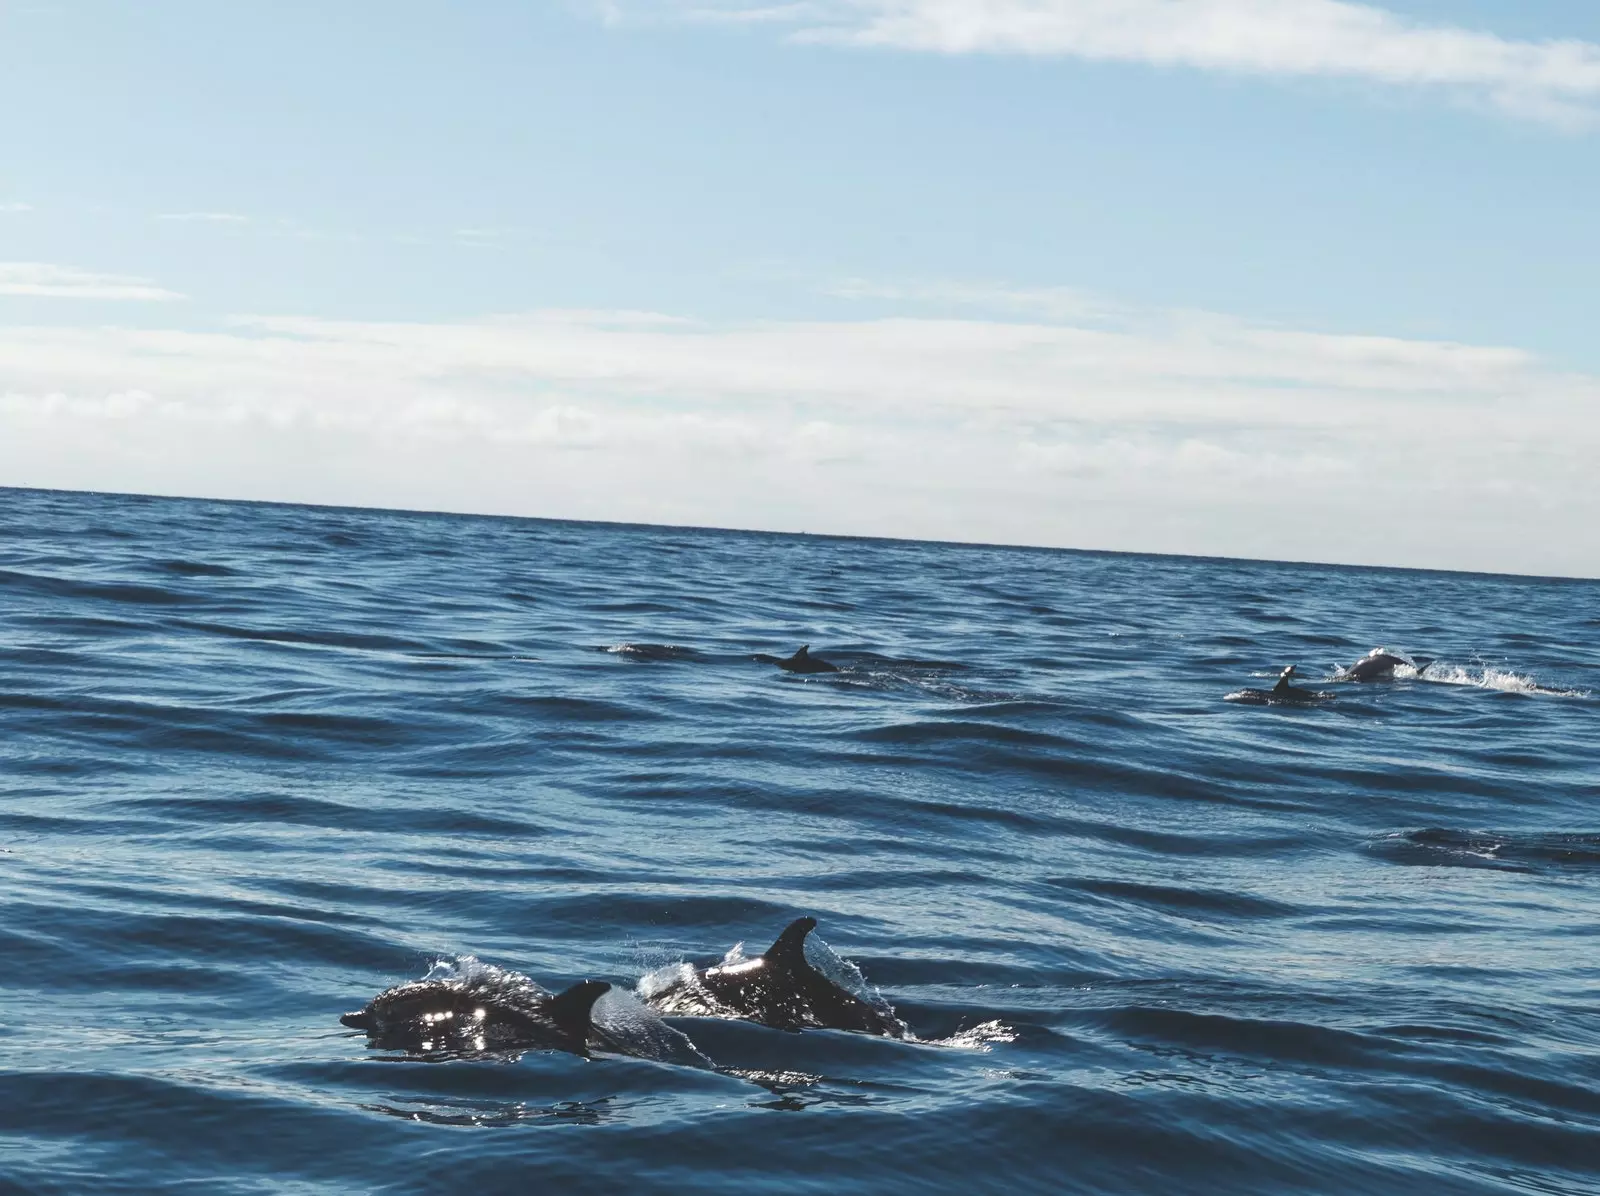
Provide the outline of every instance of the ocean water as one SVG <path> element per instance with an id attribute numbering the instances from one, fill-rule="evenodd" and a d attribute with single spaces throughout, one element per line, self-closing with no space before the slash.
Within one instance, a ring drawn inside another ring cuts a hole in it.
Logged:
<path id="1" fill-rule="evenodd" d="M 594 1192 L 1575 1193 L 1600 1189 L 1600 583 L 0 490 L 0 1190 L 30 1192 Z M 510 969 L 552 989 L 589 977 L 613 981 L 608 1016 L 692 1051 L 415 1058 L 376 1049 L 337 1020 L 392 983 L 479 967 Z M 913 1030 L 914 1041 L 647 1015 L 627 992 L 658 968 L 760 949 L 802 913 Z M 1361 686 L 1327 680 L 1377 644 L 1435 659 L 1423 676 Z M 1289 664 L 1335 700 L 1305 708 L 1224 701 Z M 805 644 L 843 671 L 800 678 L 749 659 Z"/>

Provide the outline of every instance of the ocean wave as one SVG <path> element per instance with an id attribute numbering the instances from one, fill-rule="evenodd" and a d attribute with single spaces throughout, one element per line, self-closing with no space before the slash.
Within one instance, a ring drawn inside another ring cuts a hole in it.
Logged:
<path id="1" fill-rule="evenodd" d="M 632 1187 L 720 1195 L 783 1183 L 858 1191 L 1343 1192 L 1584 1191 L 1600 1119 L 1590 943 L 1600 915 L 1594 704 L 1600 662 L 1600 584 L 1288 565 L 8 491 L 0 547 L 0 1066 L 0 1188 L 347 1192 L 386 1182 L 411 1190 Z M 368 1048 L 338 1017 L 402 978 L 468 975 L 488 961 L 518 975 L 611 982 L 595 1009 L 620 1049 L 426 1059 Z M 773 933 L 801 912 L 822 920 L 833 982 L 902 1018 L 918 1039 L 653 1014 L 630 991 L 641 976 L 718 956 L 742 934 Z M 1307 683 L 1339 697 L 1305 715 L 1220 702 L 1286 662 L 1348 659 L 1383 641 L 1452 656 L 1394 684 Z M 843 672 L 797 679 L 749 658 L 811 642 Z"/>

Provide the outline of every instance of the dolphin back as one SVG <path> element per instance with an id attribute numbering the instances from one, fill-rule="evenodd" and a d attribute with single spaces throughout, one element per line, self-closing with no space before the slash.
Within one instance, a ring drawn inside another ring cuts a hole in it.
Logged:
<path id="1" fill-rule="evenodd" d="M 805 955 L 805 941 L 818 924 L 814 917 L 806 916 L 795 920 L 781 933 L 764 956 L 774 982 L 788 989 L 797 1006 L 807 1013 L 805 1021 L 823 1028 L 851 1030 L 899 1038 L 907 1035 L 906 1027 L 896 1018 L 841 986 L 814 966 Z"/>
<path id="2" fill-rule="evenodd" d="M 785 928 L 764 955 L 769 966 L 791 971 L 814 970 L 805 958 L 804 945 L 806 937 L 816 928 L 817 922 L 814 917 L 805 916 L 795 920 Z"/>
<path id="3" fill-rule="evenodd" d="M 342 1015 L 340 1021 L 347 1027 L 364 1031 L 373 1045 L 397 1050 L 472 1054 L 490 1050 L 556 1049 L 587 1055 L 594 1002 L 612 987 L 604 981 L 585 980 L 552 997 L 517 974 L 486 967 L 483 975 L 466 979 L 429 979 L 398 985 L 381 993 L 360 1010 Z"/>
<path id="4" fill-rule="evenodd" d="M 809 645 L 802 645 L 790 658 L 778 662 L 781 667 L 792 672 L 809 674 L 810 673 L 835 672 L 839 671 L 838 667 L 830 662 L 810 655 Z"/>

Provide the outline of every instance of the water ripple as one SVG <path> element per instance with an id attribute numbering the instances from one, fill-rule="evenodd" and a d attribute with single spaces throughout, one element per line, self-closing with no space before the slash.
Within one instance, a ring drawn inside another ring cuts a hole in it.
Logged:
<path id="1" fill-rule="evenodd" d="M 1600 584 L 1582 582 L 5 490 L 0 535 L 0 1043 L 0 1188 L 30 1191 L 524 1191 L 533 1179 L 550 1190 L 1576 1193 L 1600 1170 L 1600 705 Z M 914 1041 L 691 1018 L 669 1020 L 713 1064 L 551 1054 L 427 1060 L 371 1051 L 337 1017 L 385 988 L 465 957 L 561 985 L 602 977 L 625 991 L 656 969 L 764 946 L 803 912 L 912 1028 Z M 1313 710 L 1226 702 L 1290 664 L 1337 699 Z M 1381 684 L 1340 683 L 1337 669 L 1383 643 L 1434 662 Z M 788 655 L 803 643 L 840 672 L 796 677 L 752 657 Z"/>

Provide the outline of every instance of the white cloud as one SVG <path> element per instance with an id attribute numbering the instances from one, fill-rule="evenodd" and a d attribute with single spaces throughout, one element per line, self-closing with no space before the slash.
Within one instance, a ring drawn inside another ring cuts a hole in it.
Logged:
<path id="1" fill-rule="evenodd" d="M 165 221 L 206 223 L 235 224 L 250 223 L 250 218 L 244 215 L 224 212 L 194 211 L 193 212 L 163 213 L 158 215 L 157 219 Z"/>
<path id="2" fill-rule="evenodd" d="M 0 213 L 22 213 L 32 211 L 33 209 L 32 205 L 24 202 L 12 201 L 14 202 L 0 202 Z"/>
<path id="3" fill-rule="evenodd" d="M 1590 125 L 1600 111 L 1600 45 L 1575 39 L 1518 40 L 1464 27 L 1416 22 L 1377 6 L 1338 0 L 826 0 L 774 7 L 738 0 L 709 5 L 672 4 L 673 11 L 693 19 L 770 22 L 789 27 L 799 39 L 946 54 L 1013 54 L 1182 67 L 1244 75 L 1349 79 L 1403 87 L 1443 89 L 1523 117 L 1567 125 Z"/>
<path id="4" fill-rule="evenodd" d="M 21 296 L 100 300 L 166 301 L 185 298 L 180 294 L 157 286 L 141 278 L 91 272 L 65 266 L 27 262 L 0 262 L 0 296 Z"/>
<path id="5" fill-rule="evenodd" d="M 1200 313 L 1125 312 L 1082 298 L 1093 320 L 1028 314 L 1043 292 L 948 286 L 897 288 L 857 284 L 856 293 L 962 297 L 1012 315 L 712 324 L 649 313 L 558 311 L 437 325 L 254 317 L 215 331 L 41 327 L 0 329 L 0 482 L 1069 545 L 1600 575 L 1600 551 L 1589 532 L 1600 511 L 1590 474 L 1600 447 L 1600 380 L 1557 374 L 1517 349 L 1283 330 Z"/>
<path id="6" fill-rule="evenodd" d="M 1128 316 L 1127 308 L 1075 289 L 1063 287 L 1018 288 L 999 285 L 950 282 L 932 282 L 889 284 L 865 279 L 848 279 L 825 289 L 825 293 L 843 299 L 880 301 L 926 308 L 969 308 L 1016 315 L 1031 315 L 1053 321 L 1084 320 Z"/>

